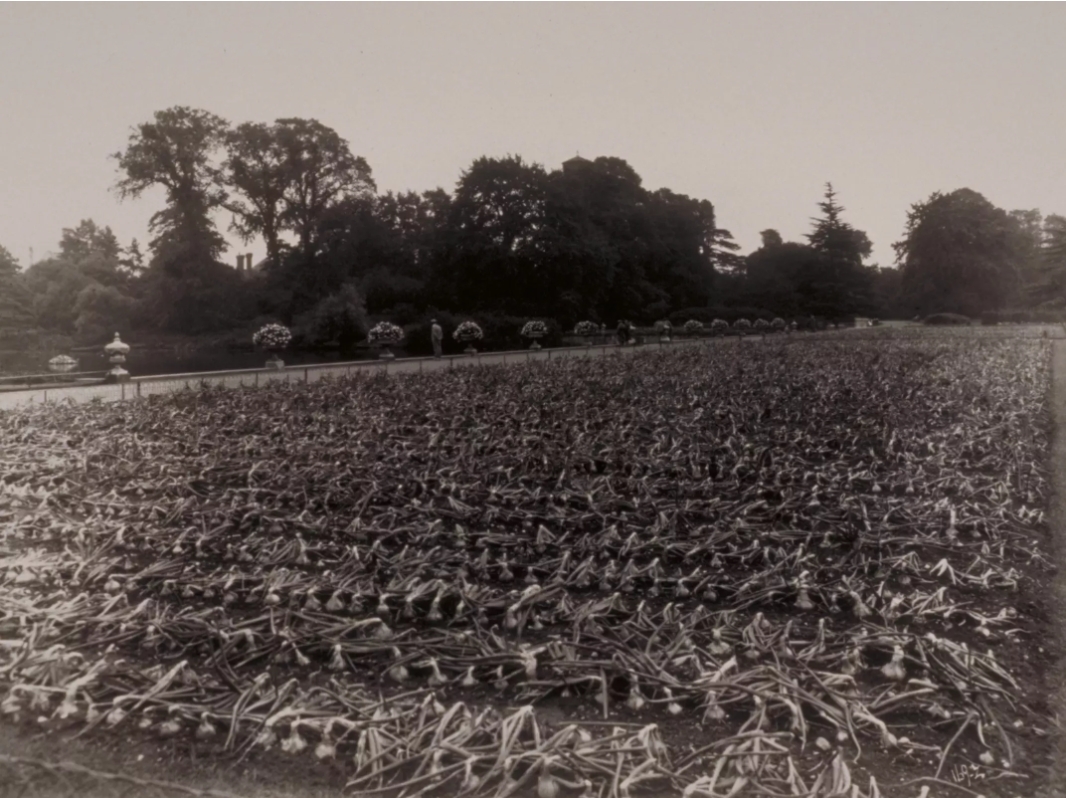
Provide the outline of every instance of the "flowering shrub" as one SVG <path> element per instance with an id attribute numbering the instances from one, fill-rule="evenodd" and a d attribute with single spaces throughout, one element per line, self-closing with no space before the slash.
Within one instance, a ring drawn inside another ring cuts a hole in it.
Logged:
<path id="1" fill-rule="evenodd" d="M 483 339 L 483 332 L 480 326 L 475 322 L 471 320 L 467 320 L 458 325 L 453 334 L 454 340 L 462 342 L 471 342 Z"/>
<path id="2" fill-rule="evenodd" d="M 576 335 L 583 336 L 589 336 L 593 335 L 599 331 L 599 327 L 594 322 L 586 320 L 579 322 L 575 325 L 574 332 Z"/>
<path id="3" fill-rule="evenodd" d="M 760 331 L 764 331 L 770 328 L 770 323 L 762 318 L 760 318 L 755 321 L 754 328 Z"/>
<path id="4" fill-rule="evenodd" d="M 402 328 L 385 320 L 375 325 L 369 332 L 367 338 L 368 343 L 373 344 L 395 344 L 400 342 L 404 337 L 404 333 Z"/>
<path id="5" fill-rule="evenodd" d="M 711 324 L 711 331 L 715 334 L 721 334 L 728 330 L 729 326 L 728 322 L 722 319 L 715 318 Z"/>
<path id="6" fill-rule="evenodd" d="M 735 329 L 743 330 L 747 330 L 751 328 L 751 322 L 746 319 L 742 318 L 736 320 L 733 325 Z"/>
<path id="7" fill-rule="evenodd" d="M 687 334 L 693 335 L 703 330 L 703 324 L 697 320 L 693 319 L 687 321 L 683 326 L 683 331 Z"/>
<path id="8" fill-rule="evenodd" d="M 534 337 L 538 337 L 547 334 L 547 325 L 542 320 L 532 320 L 525 323 L 521 330 L 520 335 L 527 338 Z"/>
<path id="9" fill-rule="evenodd" d="M 785 321 L 782 318 L 778 317 L 773 319 L 771 323 L 771 327 L 776 331 L 781 331 L 785 329 L 787 325 Z"/>
<path id="10" fill-rule="evenodd" d="M 276 323 L 272 323 L 263 326 L 253 335 L 252 340 L 254 345 L 266 350 L 277 350 L 284 349 L 291 341 L 292 335 L 289 329 L 283 325 Z"/>

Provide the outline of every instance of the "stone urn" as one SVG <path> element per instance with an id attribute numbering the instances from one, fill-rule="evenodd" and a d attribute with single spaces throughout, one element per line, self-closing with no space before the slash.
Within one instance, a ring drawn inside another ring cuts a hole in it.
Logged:
<path id="1" fill-rule="evenodd" d="M 130 377 L 129 373 L 121 366 L 125 361 L 125 356 L 130 350 L 129 345 L 121 341 L 120 334 L 116 332 L 113 341 L 104 347 L 105 354 L 109 357 L 109 361 L 112 365 L 112 368 L 105 377 L 105 381 L 111 383 L 116 383 L 128 381 Z"/>

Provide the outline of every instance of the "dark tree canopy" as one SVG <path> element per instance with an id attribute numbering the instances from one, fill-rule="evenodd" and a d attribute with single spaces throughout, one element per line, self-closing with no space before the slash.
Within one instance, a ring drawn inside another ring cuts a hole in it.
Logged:
<path id="1" fill-rule="evenodd" d="M 100 227 L 91 219 L 81 220 L 77 228 L 64 228 L 59 245 L 61 256 L 74 262 L 81 261 L 96 256 L 109 261 L 117 261 L 122 249 L 110 227 Z"/>
<path id="2" fill-rule="evenodd" d="M 375 190 L 370 168 L 365 159 L 352 155 L 347 142 L 332 129 L 313 119 L 288 118 L 276 121 L 274 134 L 284 156 L 284 185 L 281 220 L 286 227 L 295 233 L 305 258 L 312 256 L 318 226 L 328 208 L 346 198 L 371 196 Z"/>
<path id="3" fill-rule="evenodd" d="M 1030 305 L 1047 308 L 1066 308 L 1066 217 L 1054 214 L 1050 214 L 1042 219 L 1039 235 L 1039 250 L 1034 254 L 1027 246 L 1025 255 L 1028 266 L 1027 280 L 1025 285 L 1026 295 Z"/>
<path id="4" fill-rule="evenodd" d="M 532 312 L 535 297 L 543 292 L 542 232 L 546 225 L 547 174 L 539 164 L 527 164 L 517 155 L 499 159 L 481 157 L 462 173 L 450 206 L 448 252 L 439 267 L 445 271 L 437 282 L 440 299 L 452 306 L 475 310 L 498 309 L 508 313 Z"/>
<path id="5" fill-rule="evenodd" d="M 767 249 L 776 246 L 781 246 L 784 242 L 782 236 L 776 229 L 767 229 L 760 232 L 760 235 L 763 249 Z"/>
<path id="6" fill-rule="evenodd" d="M 282 144 L 277 127 L 259 123 L 243 123 L 226 135 L 226 158 L 223 164 L 223 180 L 233 193 L 225 207 L 234 214 L 231 227 L 247 243 L 257 236 L 262 236 L 266 246 L 268 261 L 274 269 L 280 264 L 282 241 L 284 202 L 290 171 L 285 148 Z"/>
<path id="7" fill-rule="evenodd" d="M 1023 253 L 1019 243 L 1017 225 L 1005 211 L 993 205 L 979 193 L 965 188 L 946 194 L 935 192 L 927 201 L 914 204 L 908 214 L 905 238 L 893 245 L 901 271 L 902 289 L 906 303 L 915 314 L 921 316 L 939 312 L 953 312 L 971 316 L 1009 306 L 1018 294 L 1019 271 Z"/>
<path id="8" fill-rule="evenodd" d="M 0 337 L 6 337 L 34 326 L 35 319 L 32 310 L 32 296 L 26 287 L 19 272 L 19 261 L 4 247 L 0 244 Z"/>
<path id="9" fill-rule="evenodd" d="M 819 205 L 823 215 L 812 220 L 814 228 L 807 236 L 810 247 L 820 255 L 821 266 L 812 290 L 820 298 L 812 312 L 832 318 L 854 315 L 869 310 L 869 278 L 863 267 L 863 262 L 872 253 L 872 245 L 865 232 L 856 229 L 842 219 L 844 208 L 838 203 L 831 183 L 827 183 L 824 198 Z"/>
<path id="10" fill-rule="evenodd" d="M 231 125 L 210 112 L 175 105 L 134 128 L 124 151 L 116 154 L 119 175 L 115 188 L 123 198 L 139 197 L 154 186 L 163 189 L 166 204 L 151 219 L 150 259 L 135 240 L 123 248 L 110 229 L 86 220 L 63 231 L 58 253 L 19 274 L 13 258 L 0 249 L 0 276 L 7 298 L 0 325 L 19 308 L 21 325 L 91 339 L 109 326 L 130 325 L 190 334 L 252 326 L 267 317 L 294 325 L 298 343 L 353 345 L 367 325 L 384 317 L 405 325 L 425 324 L 432 315 L 451 320 L 475 317 L 496 340 L 530 317 L 552 319 L 563 329 L 585 319 L 601 323 L 748 317 L 843 320 L 856 315 L 909 316 L 950 309 L 970 315 L 1001 307 L 1066 308 L 1066 219 L 1034 209 L 1004 212 L 966 188 L 913 206 L 904 239 L 895 245 L 899 269 L 867 265 L 872 247 L 867 234 L 851 225 L 831 183 L 803 243 L 785 240 L 775 228 L 761 230 L 761 247 L 744 256 L 711 201 L 645 185 L 638 171 L 621 157 L 570 158 L 554 171 L 515 155 L 478 158 L 462 171 L 453 190 L 377 192 L 369 165 L 338 132 L 315 119 L 288 118 Z M 262 240 L 268 268 L 239 272 L 218 260 L 226 247 L 214 221 L 222 211 L 246 245 Z"/>
<path id="11" fill-rule="evenodd" d="M 153 121 L 138 125 L 130 136 L 126 150 L 114 155 L 123 174 L 115 186 L 122 198 L 138 197 L 151 187 L 160 186 L 166 190 L 167 207 L 153 215 L 150 226 L 155 236 L 151 244 L 156 256 L 173 276 L 180 277 L 187 274 L 189 267 L 216 260 L 226 247 L 209 214 L 227 200 L 218 168 L 214 163 L 214 155 L 224 142 L 228 126 L 224 120 L 206 111 L 178 106 L 155 113 Z"/>
<path id="12" fill-rule="evenodd" d="M 0 244 L 0 277 L 12 277 L 19 272 L 19 262 L 11 252 Z"/>

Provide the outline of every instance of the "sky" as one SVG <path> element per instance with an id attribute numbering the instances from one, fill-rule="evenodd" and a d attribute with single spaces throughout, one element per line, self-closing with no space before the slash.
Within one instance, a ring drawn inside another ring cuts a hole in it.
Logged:
<path id="1" fill-rule="evenodd" d="M 759 246 L 759 231 L 774 227 L 788 240 L 803 240 L 828 180 L 834 184 L 847 222 L 867 232 L 874 245 L 873 262 L 891 266 L 909 207 L 934 192 L 969 187 L 999 206 L 1066 214 L 1066 3 L 659 3 L 529 4 L 167 3 L 77 4 L 0 2 L 0 242 L 25 265 L 56 250 L 62 229 L 87 218 L 111 227 L 122 242 L 149 240 L 148 220 L 164 203 L 161 191 L 120 202 L 112 188 L 118 176 L 112 154 L 124 148 L 133 126 L 168 106 L 183 105 L 206 109 L 234 123 L 292 117 L 314 118 L 338 131 L 371 166 L 379 191 L 453 189 L 462 172 L 478 157 L 515 154 L 553 170 L 574 154 L 626 159 L 651 190 L 663 187 L 714 203 L 719 226 L 731 230 L 745 253 Z M 261 241 L 244 246 L 232 234 L 228 262 L 241 252 L 264 253 Z"/>

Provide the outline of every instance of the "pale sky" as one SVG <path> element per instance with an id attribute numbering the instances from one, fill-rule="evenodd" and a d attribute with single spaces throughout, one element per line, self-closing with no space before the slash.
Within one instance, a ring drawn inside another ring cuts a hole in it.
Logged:
<path id="1" fill-rule="evenodd" d="M 771 226 L 793 241 L 808 231 L 826 180 L 834 182 L 848 222 L 869 233 L 877 262 L 889 266 L 910 205 L 937 190 L 976 189 L 998 206 L 1066 213 L 1066 4 L 1012 3 L 443 4 L 180 3 L 78 4 L 0 3 L 0 241 L 27 266 L 31 246 L 37 260 L 56 249 L 61 230 L 87 218 L 112 227 L 124 245 L 134 236 L 146 244 L 148 218 L 163 205 L 161 193 L 120 203 L 110 188 L 117 176 L 110 154 L 124 147 L 131 127 L 163 108 L 181 104 L 209 110 L 235 123 L 307 116 L 335 128 L 369 163 L 380 191 L 453 189 L 461 171 L 479 156 L 515 153 L 553 169 L 572 155 L 624 157 L 652 190 L 662 187 L 714 202 L 720 226 L 730 229 L 746 252 L 759 246 L 759 231 Z M 229 263 L 245 250 L 263 254 L 258 242 L 226 253 Z"/>

